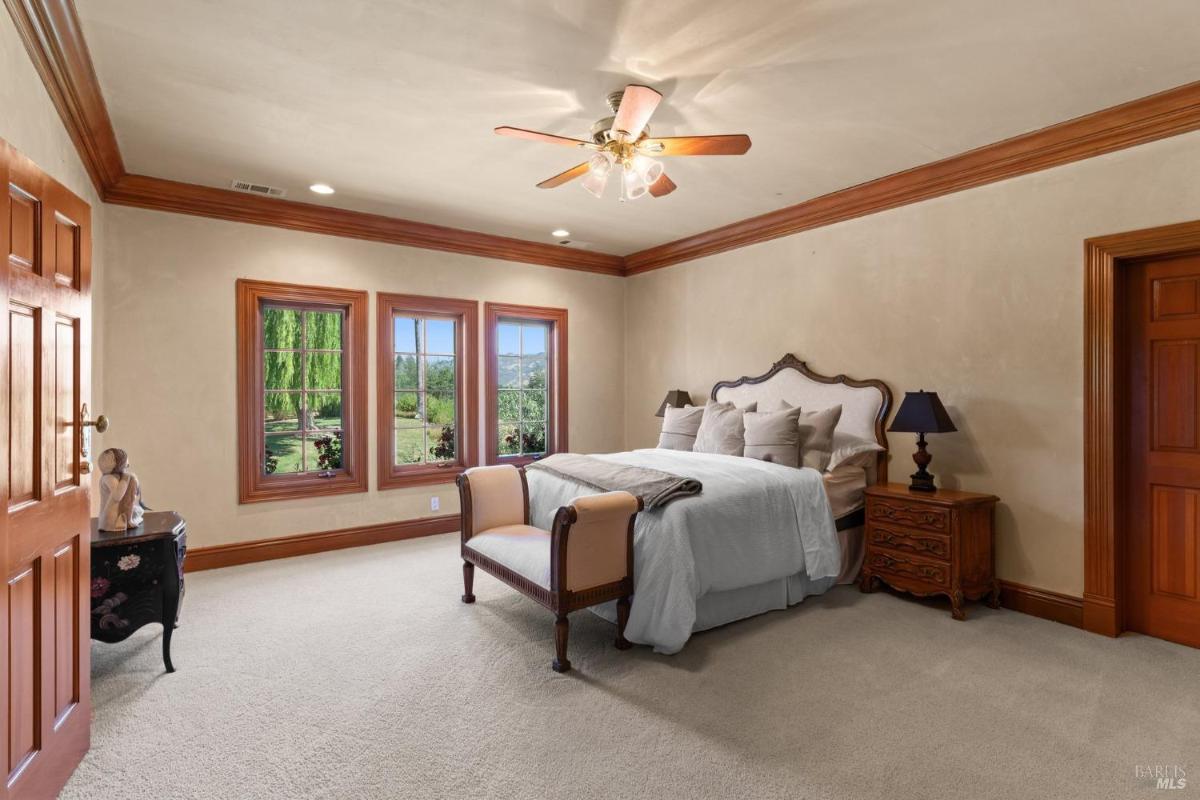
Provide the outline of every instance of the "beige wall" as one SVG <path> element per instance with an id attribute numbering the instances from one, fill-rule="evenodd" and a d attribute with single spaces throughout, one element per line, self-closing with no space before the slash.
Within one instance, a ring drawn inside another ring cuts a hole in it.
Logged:
<path id="1" fill-rule="evenodd" d="M 623 436 L 623 286 L 619 278 L 129 208 L 111 207 L 108 212 L 106 292 L 108 333 L 103 358 L 111 427 L 102 444 L 127 448 L 151 507 L 178 509 L 188 519 L 190 543 L 196 547 L 457 512 L 457 491 L 452 484 L 302 500 L 239 505 L 237 499 L 235 373 L 235 280 L 240 277 L 370 290 L 373 316 L 375 291 L 398 292 L 564 307 L 569 311 L 570 442 L 573 449 L 591 451 L 619 450 Z M 374 318 L 371 325 L 369 420 L 374 421 Z M 370 484 L 374 488 L 374 441 L 370 442 Z M 430 511 L 430 496 L 440 496 L 441 511 Z"/>
<path id="2" fill-rule="evenodd" d="M 103 302 L 100 276 L 103 272 L 103 253 L 101 244 L 105 235 L 106 207 L 100 202 L 84 166 L 7 12 L 0 10 L 0 136 L 91 206 L 93 249 L 92 266 L 93 280 L 93 353 L 92 397 L 83 399 L 94 409 L 103 407 L 103 387 L 97 364 L 103 336 Z"/>
<path id="3" fill-rule="evenodd" d="M 1088 237 L 1200 218 L 1200 132 L 1191 134 L 652 272 L 627 280 L 626 446 L 651 446 L 658 424 L 652 413 L 668 388 L 686 388 L 699 401 L 717 380 L 762 372 L 789 350 L 820 372 L 886 379 L 900 400 L 905 390 L 937 390 L 961 432 L 931 437 L 932 469 L 945 486 L 992 492 L 1003 499 L 998 514 L 998 571 L 1001 578 L 1074 595 L 1082 594 L 1082 526 L 1083 240 Z M 903 481 L 911 470 L 912 434 L 891 434 L 892 478 Z"/>

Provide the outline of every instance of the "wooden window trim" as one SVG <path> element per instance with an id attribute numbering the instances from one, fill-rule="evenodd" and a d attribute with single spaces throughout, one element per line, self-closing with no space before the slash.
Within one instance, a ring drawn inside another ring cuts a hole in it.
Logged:
<path id="1" fill-rule="evenodd" d="M 550 389 L 550 407 L 548 415 L 547 454 L 568 452 L 568 313 L 566 309 L 486 302 L 485 307 L 486 341 L 486 455 L 488 464 L 505 464 L 526 465 L 537 459 L 529 456 L 500 456 L 495 434 L 498 427 L 498 324 L 502 318 L 513 318 L 551 322 L 552 326 L 549 342 L 547 384 Z"/>
<path id="2" fill-rule="evenodd" d="M 368 365 L 367 331 L 368 293 L 363 291 L 238 279 L 236 287 L 237 305 L 237 365 L 239 504 L 363 492 L 367 491 L 367 393 Z M 265 446 L 264 417 L 262 393 L 263 365 L 261 342 L 262 335 L 260 306 L 264 303 L 337 306 L 345 310 L 345 344 L 343 352 L 343 465 L 341 473 L 328 478 L 311 475 L 263 475 L 260 466 L 260 456 Z"/>
<path id="3" fill-rule="evenodd" d="M 379 490 L 452 482 L 466 469 L 478 464 L 478 301 L 413 295 L 378 293 L 376 311 L 377 339 L 377 481 Z M 392 409 L 394 389 L 394 341 L 392 319 L 397 314 L 455 316 L 458 353 L 455 360 L 456 425 L 457 461 L 436 465 L 398 465 L 394 464 L 395 430 Z"/>

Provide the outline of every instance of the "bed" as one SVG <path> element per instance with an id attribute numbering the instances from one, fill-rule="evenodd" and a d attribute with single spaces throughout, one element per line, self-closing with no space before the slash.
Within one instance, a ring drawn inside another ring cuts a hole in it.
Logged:
<path id="1" fill-rule="evenodd" d="M 836 433 L 877 442 L 882 449 L 869 460 L 857 481 L 844 475 L 833 481 L 815 469 L 798 469 L 742 457 L 653 449 L 595 455 L 600 459 L 657 469 L 702 481 L 703 493 L 639 514 L 634 533 L 634 596 L 625 638 L 668 654 L 680 651 L 693 633 L 799 603 L 809 596 L 822 594 L 837 583 L 854 580 L 862 559 L 862 489 L 869 483 L 886 482 L 887 442 L 883 427 L 891 401 L 891 390 L 881 381 L 822 376 L 790 353 L 761 375 L 716 383 L 710 397 L 744 407 L 753 402 L 765 404 L 781 400 L 810 412 L 840 404 L 844 408 Z M 531 524 L 549 529 L 556 509 L 596 490 L 543 470 L 528 470 Z M 615 606 L 606 603 L 592 610 L 615 622 Z"/>

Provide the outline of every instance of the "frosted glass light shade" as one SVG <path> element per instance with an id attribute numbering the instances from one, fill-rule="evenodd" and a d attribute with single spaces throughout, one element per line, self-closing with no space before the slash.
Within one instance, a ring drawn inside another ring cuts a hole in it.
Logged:
<path id="1" fill-rule="evenodd" d="M 608 179 L 608 170 L 603 172 L 591 171 L 582 179 L 581 183 L 582 187 L 597 198 L 602 198 Z"/>
<path id="2" fill-rule="evenodd" d="M 647 184 L 639 171 L 635 168 L 626 167 L 623 172 L 623 198 L 627 200 L 635 200 L 640 198 L 647 193 Z"/>
<path id="3" fill-rule="evenodd" d="M 653 185 L 661 176 L 664 170 L 661 162 L 640 155 L 635 158 L 634 165 L 643 180 L 647 186 Z"/>

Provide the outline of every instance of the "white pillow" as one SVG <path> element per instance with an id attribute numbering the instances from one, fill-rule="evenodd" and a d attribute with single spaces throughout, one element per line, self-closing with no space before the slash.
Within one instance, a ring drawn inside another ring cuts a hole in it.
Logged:
<path id="1" fill-rule="evenodd" d="M 659 441 L 657 446 L 661 449 L 667 449 L 689 451 L 693 449 L 697 434 L 704 412 L 704 407 L 689 406 L 681 408 L 667 407 L 664 411 L 664 417 Z"/>
<path id="2" fill-rule="evenodd" d="M 744 410 L 736 408 L 732 403 L 720 403 L 710 400 L 705 407 L 693 448 L 694 452 L 741 456 L 744 452 Z"/>
<path id="3" fill-rule="evenodd" d="M 833 437 L 833 449 L 829 464 L 826 471 L 831 472 L 842 464 L 848 464 L 860 467 L 867 468 L 874 464 L 877 458 L 876 454 L 885 449 L 875 441 L 863 439 L 845 432 L 835 431 Z"/>

